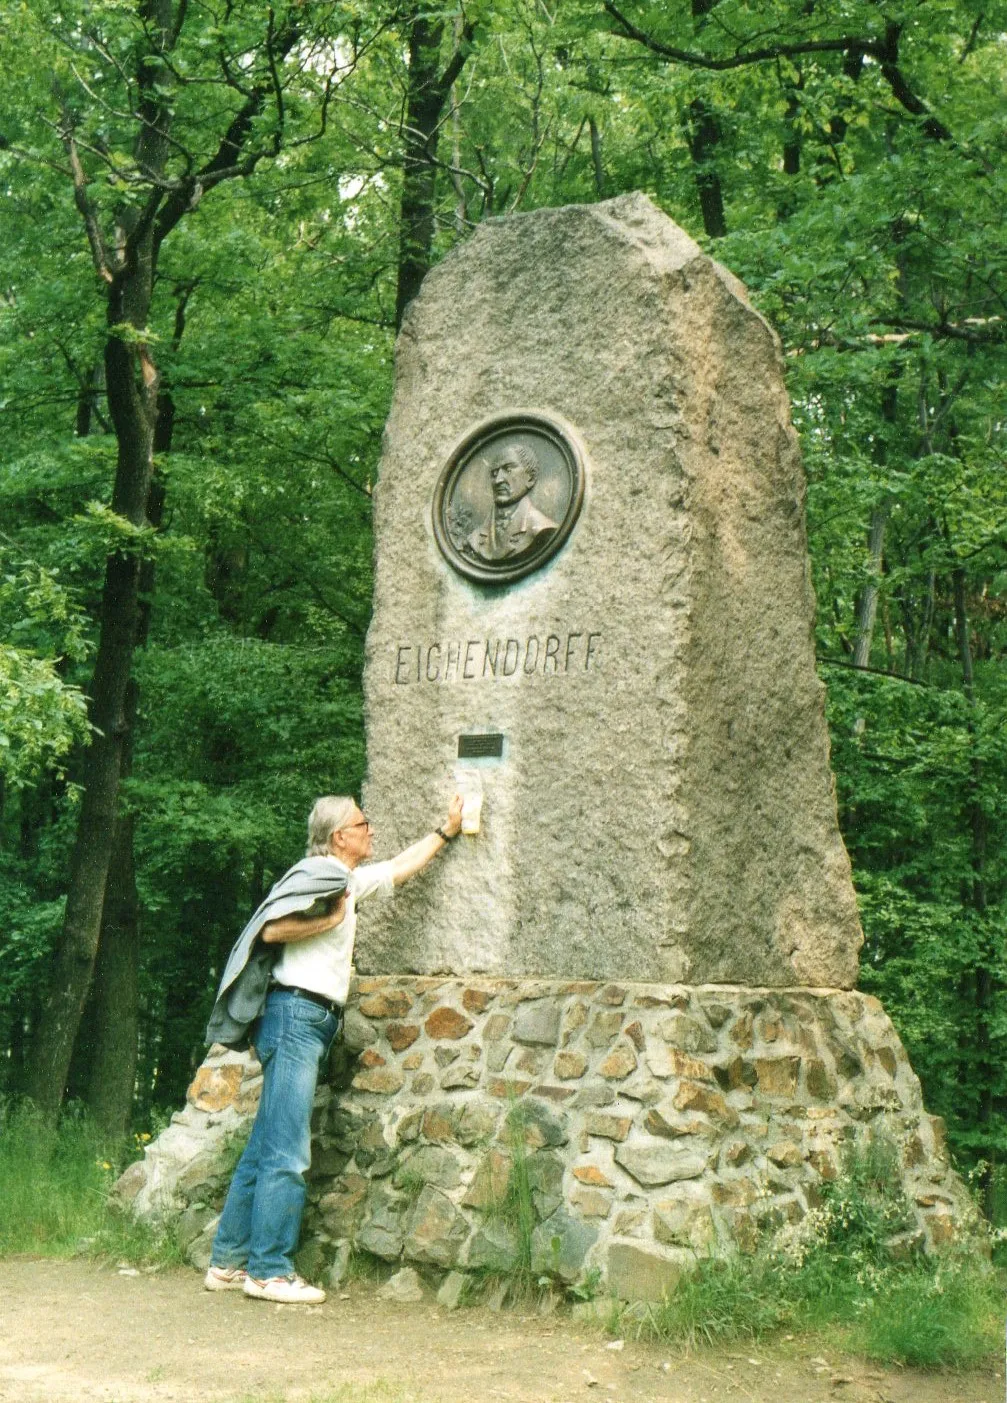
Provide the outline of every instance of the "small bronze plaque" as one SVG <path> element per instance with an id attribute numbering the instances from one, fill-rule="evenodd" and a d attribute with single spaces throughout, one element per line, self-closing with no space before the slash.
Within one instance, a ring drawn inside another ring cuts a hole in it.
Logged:
<path id="1" fill-rule="evenodd" d="M 502 758 L 503 752 L 504 737 L 502 733 L 459 734 L 457 755 L 459 759 L 490 758 Z"/>
<path id="2" fill-rule="evenodd" d="M 433 503 L 433 528 L 439 547 L 452 567 L 467 578 L 484 583 L 510 583 L 540 568 L 553 558 L 572 532 L 584 495 L 584 459 L 572 433 L 551 416 L 535 412 L 515 412 L 494 417 L 475 428 L 456 449 L 438 480 Z"/>

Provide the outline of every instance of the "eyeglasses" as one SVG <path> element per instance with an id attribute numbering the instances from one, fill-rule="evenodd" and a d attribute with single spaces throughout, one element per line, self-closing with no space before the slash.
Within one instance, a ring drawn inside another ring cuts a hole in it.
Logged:
<path id="1" fill-rule="evenodd" d="M 346 825 L 338 831 L 348 831 L 352 829 L 363 827 L 373 830 L 373 825 L 365 816 L 360 820 L 350 825 Z"/>

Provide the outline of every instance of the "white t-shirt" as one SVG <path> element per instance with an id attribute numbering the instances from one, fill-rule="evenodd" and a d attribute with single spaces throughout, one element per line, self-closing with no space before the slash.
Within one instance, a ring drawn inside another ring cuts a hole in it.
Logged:
<path id="1" fill-rule="evenodd" d="M 273 968 L 273 978 L 278 983 L 301 988 L 324 996 L 345 1005 L 350 980 L 356 924 L 356 904 L 376 893 L 389 896 L 393 890 L 393 870 L 391 861 L 384 861 L 360 866 L 348 872 L 346 911 L 341 923 L 329 931 L 300 941 L 284 943 L 280 956 Z"/>

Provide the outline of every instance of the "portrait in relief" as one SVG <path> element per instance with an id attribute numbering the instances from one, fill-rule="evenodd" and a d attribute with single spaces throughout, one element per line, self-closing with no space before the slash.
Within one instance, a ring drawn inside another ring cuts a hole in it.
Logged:
<path id="1" fill-rule="evenodd" d="M 461 574 L 486 583 L 508 583 L 546 564 L 569 536 L 580 508 L 584 484 L 583 457 L 570 429 L 549 416 L 530 413 L 503 415 L 478 427 L 453 454 L 439 480 L 435 493 L 433 519 L 435 537 L 447 561 Z"/>
<path id="2" fill-rule="evenodd" d="M 485 461 L 493 498 L 493 507 L 481 524 L 466 537 L 463 549 L 484 562 L 496 562 L 514 559 L 535 548 L 557 530 L 557 523 L 535 507 L 531 495 L 539 475 L 538 457 L 533 448 L 525 443 L 503 441 Z"/>

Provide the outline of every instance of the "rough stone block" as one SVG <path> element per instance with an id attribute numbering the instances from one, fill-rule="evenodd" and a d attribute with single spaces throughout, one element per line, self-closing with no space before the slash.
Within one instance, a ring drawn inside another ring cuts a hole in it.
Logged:
<path id="1" fill-rule="evenodd" d="M 437 1293 L 437 1303 L 449 1311 L 457 1309 L 462 1305 L 471 1284 L 471 1277 L 464 1272 L 452 1271 L 446 1276 Z"/>
<path id="2" fill-rule="evenodd" d="M 457 1040 L 463 1038 L 474 1026 L 471 1020 L 453 1008 L 443 1006 L 434 1010 L 427 1018 L 424 1025 L 427 1035 L 433 1040 Z"/>
<path id="3" fill-rule="evenodd" d="M 358 1009 L 351 1006 L 345 1010 L 342 1026 L 342 1039 L 349 1052 L 359 1052 L 371 1045 L 377 1040 L 378 1034 L 369 1020 L 360 1013 Z"/>
<path id="4" fill-rule="evenodd" d="M 693 1082 L 683 1081 L 673 1099 L 674 1107 L 681 1112 L 699 1112 L 709 1116 L 729 1127 L 735 1127 L 739 1122 L 738 1112 L 727 1103 L 722 1094 L 708 1085 Z"/>
<path id="5" fill-rule="evenodd" d="M 494 1148 L 487 1153 L 477 1166 L 475 1174 L 462 1201 L 463 1205 L 483 1211 L 498 1209 L 507 1196 L 512 1160 L 509 1152 Z"/>
<path id="6" fill-rule="evenodd" d="M 463 1088 L 474 1088 L 480 1084 L 480 1073 L 478 1067 L 470 1065 L 456 1065 L 444 1072 L 440 1079 L 439 1085 L 442 1089 L 447 1090 Z"/>
<path id="7" fill-rule="evenodd" d="M 585 1115 L 584 1124 L 588 1134 L 605 1138 L 610 1140 L 622 1142 L 626 1140 L 632 1126 L 632 1118 L 628 1116 L 619 1116 L 597 1112 L 590 1112 Z"/>
<path id="8" fill-rule="evenodd" d="M 391 1095 L 397 1092 L 403 1087 L 405 1079 L 404 1074 L 398 1066 L 387 1066 L 361 1071 L 353 1078 L 352 1086 L 355 1090 L 382 1095 Z"/>
<path id="9" fill-rule="evenodd" d="M 526 1162 L 525 1169 L 535 1211 L 540 1219 L 549 1218 L 563 1202 L 564 1163 L 553 1151 L 542 1151 L 531 1156 Z"/>
<path id="10" fill-rule="evenodd" d="M 673 1293 L 686 1267 L 684 1254 L 677 1256 L 667 1255 L 632 1243 L 612 1242 L 608 1248 L 606 1263 L 606 1285 L 613 1296 L 625 1301 L 661 1301 Z"/>
<path id="11" fill-rule="evenodd" d="M 698 1177 L 707 1168 L 708 1156 L 664 1139 L 642 1139 L 618 1146 L 615 1152 L 616 1161 L 643 1186 L 655 1186 Z"/>
<path id="12" fill-rule="evenodd" d="M 516 1113 L 516 1123 L 525 1144 L 532 1149 L 563 1145 L 568 1141 L 568 1123 L 565 1115 L 533 1097 L 528 1097 Z"/>
<path id="13" fill-rule="evenodd" d="M 781 1168 L 795 1168 L 802 1164 L 804 1158 L 800 1146 L 793 1142 L 784 1140 L 775 1143 L 766 1147 L 766 1156 L 772 1163 Z"/>
<path id="14" fill-rule="evenodd" d="M 646 1049 L 645 1059 L 652 1074 L 656 1077 L 664 1078 L 673 1077 L 685 1077 L 694 1080 L 714 1080 L 714 1071 L 708 1064 L 688 1055 L 676 1047 L 652 1041 Z"/>
<path id="15" fill-rule="evenodd" d="M 572 1171 L 574 1178 L 579 1182 L 589 1186 L 601 1188 L 612 1188 L 612 1182 L 604 1172 L 597 1166 L 593 1164 L 574 1166 Z"/>
<path id="16" fill-rule="evenodd" d="M 552 999 L 523 1005 L 514 1022 L 513 1038 L 520 1043 L 548 1046 L 556 1046 L 559 1040 L 561 1007 Z"/>
<path id="17" fill-rule="evenodd" d="M 402 1052 L 416 1041 L 420 1034 L 420 1027 L 415 1024 L 405 1024 L 395 1021 L 387 1023 L 385 1030 L 385 1036 L 393 1051 Z"/>
<path id="18" fill-rule="evenodd" d="M 358 1005 L 360 1013 L 369 1018 L 401 1018 L 411 1009 L 413 1001 L 412 996 L 405 989 L 383 989 L 360 998 Z"/>
<path id="19" fill-rule="evenodd" d="M 449 1141 L 454 1138 L 456 1113 L 452 1104 L 448 1102 L 428 1107 L 421 1112 L 420 1133 L 423 1139 L 437 1143 Z"/>
<path id="20" fill-rule="evenodd" d="M 421 1193 L 407 1219 L 403 1249 L 404 1256 L 410 1260 L 450 1268 L 457 1261 L 459 1252 L 469 1235 L 470 1229 L 465 1218 L 446 1195 L 429 1185 Z"/>
<path id="21" fill-rule="evenodd" d="M 673 1198 L 663 1200 L 654 1206 L 654 1235 L 657 1241 L 669 1245 L 689 1248 L 702 1255 L 708 1253 L 715 1243 L 716 1235 L 713 1218 L 709 1204 L 703 1197 L 682 1194 Z"/>
<path id="22" fill-rule="evenodd" d="M 217 1113 L 234 1102 L 243 1078 L 243 1067 L 238 1064 L 219 1066 L 200 1066 L 187 1092 L 187 1101 L 199 1110 Z"/>
<path id="23" fill-rule="evenodd" d="M 568 1079 L 572 1080 L 581 1078 L 587 1070 L 588 1063 L 587 1059 L 581 1052 L 561 1051 L 556 1054 L 553 1066 L 553 1074 L 560 1079 Z"/>
<path id="24" fill-rule="evenodd" d="M 615 1009 L 614 1010 L 596 1011 L 588 1024 L 583 1036 L 588 1045 L 599 1048 L 609 1047 L 618 1035 L 624 1021 L 624 1015 Z"/>
<path id="25" fill-rule="evenodd" d="M 372 1209 L 368 1218 L 363 1227 L 356 1236 L 356 1244 L 359 1248 L 383 1259 L 393 1261 L 401 1256 L 403 1244 L 403 1235 L 398 1208 L 393 1204 L 379 1200 Z"/>
<path id="26" fill-rule="evenodd" d="M 581 1087 L 577 1092 L 572 1105 L 577 1109 L 612 1105 L 616 1099 L 616 1093 L 613 1087 L 607 1084 L 588 1084 Z"/>
<path id="27" fill-rule="evenodd" d="M 618 1043 L 602 1061 L 597 1068 L 598 1074 L 610 1080 L 619 1080 L 624 1079 L 637 1069 L 637 1058 L 633 1047 L 628 1041 Z"/>
<path id="28" fill-rule="evenodd" d="M 559 1209 L 535 1229 L 532 1236 L 532 1269 L 537 1272 L 549 1274 L 569 1283 L 577 1280 L 581 1273 L 588 1253 L 598 1237 L 598 1230 L 572 1217 L 563 1209 Z"/>
<path id="29" fill-rule="evenodd" d="M 674 1013 L 662 1021 L 659 1030 L 661 1037 L 675 1048 L 690 1053 L 711 1053 L 717 1050 L 717 1039 L 714 1033 L 703 1023 L 696 1018 L 683 1013 Z"/>
<path id="30" fill-rule="evenodd" d="M 475 1233 L 470 1240 L 465 1255 L 465 1263 L 474 1270 L 481 1270 L 489 1272 L 508 1272 L 517 1264 L 519 1253 L 517 1235 L 513 1227 L 502 1219 L 488 1219 Z"/>
<path id="31" fill-rule="evenodd" d="M 435 1145 L 426 1145 L 402 1156 L 393 1179 L 398 1188 L 411 1181 L 418 1181 L 444 1189 L 455 1188 L 460 1182 L 461 1176 L 459 1163 L 455 1155 L 445 1148 Z"/>
<path id="32" fill-rule="evenodd" d="M 710 1138 L 714 1132 L 710 1122 L 694 1115 L 686 1115 L 680 1112 L 674 1101 L 666 1101 L 649 1109 L 644 1117 L 643 1126 L 650 1134 L 671 1139 L 694 1136 Z"/>
<path id="33" fill-rule="evenodd" d="M 499 1124 L 500 1108 L 484 1101 L 469 1100 L 462 1108 L 459 1114 L 455 1134 L 458 1143 L 467 1146 L 487 1141 L 496 1131 Z"/>
<path id="34" fill-rule="evenodd" d="M 835 1096 L 837 1089 L 836 1079 L 829 1071 L 824 1062 L 818 1058 L 810 1058 L 805 1060 L 805 1083 L 809 1096 L 822 1101 L 831 1100 Z"/>
<path id="35" fill-rule="evenodd" d="M 611 1211 L 613 1203 L 612 1195 L 593 1188 L 577 1186 L 570 1192 L 569 1201 L 571 1205 L 582 1217 L 603 1219 L 608 1217 Z"/>
<path id="36" fill-rule="evenodd" d="M 753 1058 L 751 1065 L 755 1073 L 757 1090 L 762 1093 L 777 1096 L 782 1095 L 791 1096 L 796 1092 L 801 1058 L 795 1056 L 772 1058 Z"/>
<path id="37" fill-rule="evenodd" d="M 424 1300 L 424 1293 L 421 1281 L 415 1269 L 406 1267 L 399 1270 L 379 1288 L 377 1294 L 379 1299 L 400 1304 L 418 1303 Z"/>

